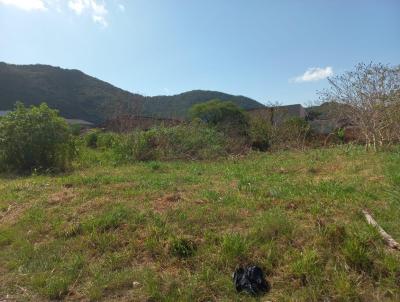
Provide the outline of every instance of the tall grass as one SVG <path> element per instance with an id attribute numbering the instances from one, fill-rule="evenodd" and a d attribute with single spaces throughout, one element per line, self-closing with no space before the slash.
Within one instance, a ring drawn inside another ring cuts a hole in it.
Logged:
<path id="1" fill-rule="evenodd" d="M 139 161 L 170 160 L 180 159 L 193 160 L 214 159 L 228 154 L 229 149 L 228 142 L 224 135 L 212 128 L 200 123 L 191 123 L 193 124 L 181 125 L 170 127 L 159 126 L 146 131 L 139 130 L 128 134 L 99 133 L 91 132 L 84 139 L 85 142 L 91 142 L 96 141 L 96 144 L 90 144 L 90 148 L 94 146 L 99 150 L 104 151 L 111 151 L 113 163 L 127 163 Z M 81 152 L 91 152 L 83 147 Z M 85 155 L 81 153 L 81 160 Z"/>

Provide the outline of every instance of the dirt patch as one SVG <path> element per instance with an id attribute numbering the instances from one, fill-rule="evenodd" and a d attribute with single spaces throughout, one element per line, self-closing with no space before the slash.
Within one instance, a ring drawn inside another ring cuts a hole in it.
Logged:
<path id="1" fill-rule="evenodd" d="M 0 224 L 12 224 L 16 223 L 29 207 L 27 204 L 19 204 L 15 202 L 11 202 L 7 209 L 7 210 L 0 213 Z"/>
<path id="2" fill-rule="evenodd" d="M 298 207 L 298 205 L 292 202 L 290 203 L 285 205 L 285 209 L 288 210 L 296 210 Z"/>
<path id="3" fill-rule="evenodd" d="M 91 212 L 98 210 L 102 208 L 107 204 L 110 204 L 111 201 L 109 199 L 105 198 L 98 198 L 91 200 L 84 203 L 79 206 L 76 210 L 74 215 L 81 215 L 86 213 Z"/>
<path id="4" fill-rule="evenodd" d="M 48 204 L 53 205 L 62 203 L 66 203 L 72 200 L 76 195 L 73 190 L 72 188 L 64 188 L 64 189 L 51 195 L 48 200 Z"/>
<path id="5" fill-rule="evenodd" d="M 172 208 L 176 208 L 178 205 L 183 199 L 183 197 L 181 193 L 171 193 L 173 194 L 168 194 L 160 198 L 156 199 L 153 203 L 153 207 L 154 211 L 159 212 L 164 212 L 169 209 Z"/>

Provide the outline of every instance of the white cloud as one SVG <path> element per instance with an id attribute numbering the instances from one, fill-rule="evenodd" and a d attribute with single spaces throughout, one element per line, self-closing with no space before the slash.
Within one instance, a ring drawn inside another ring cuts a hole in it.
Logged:
<path id="1" fill-rule="evenodd" d="M 71 10 L 77 15 L 89 14 L 94 22 L 106 27 L 108 26 L 107 16 L 108 12 L 104 0 L 0 0 L 0 4 L 12 6 L 16 8 L 21 9 L 27 11 L 39 10 L 44 11 L 46 10 L 51 11 L 62 12 L 62 6 L 67 6 Z M 121 3 L 118 8 L 122 11 L 126 9 Z"/>
<path id="2" fill-rule="evenodd" d="M 325 67 L 327 68 L 322 68 L 316 67 L 307 69 L 304 74 L 293 79 L 292 80 L 292 81 L 297 83 L 314 81 L 318 81 L 326 78 L 332 75 L 333 75 L 333 68 L 329 66 Z"/>
<path id="3" fill-rule="evenodd" d="M 96 23 L 100 24 L 105 27 L 109 26 L 108 25 L 108 23 L 104 17 L 99 15 L 92 15 L 92 20 Z"/>
<path id="4" fill-rule="evenodd" d="M 84 1 L 78 0 L 70 0 L 72 1 L 68 1 L 68 7 L 72 10 L 77 14 L 80 15 L 83 11 L 85 9 L 85 5 Z"/>
<path id="5" fill-rule="evenodd" d="M 47 9 L 43 0 L 0 0 L 0 4 L 9 5 L 16 7 L 16 8 L 28 11 L 35 10 L 42 10 L 42 11 Z"/>
<path id="6" fill-rule="evenodd" d="M 106 17 L 108 13 L 108 11 L 104 2 L 100 3 L 96 0 L 69 0 L 68 3 L 68 7 L 72 10 L 78 15 L 80 15 L 84 13 L 84 12 L 88 12 L 91 16 L 93 21 L 100 24 L 105 27 L 108 26 L 108 21 L 107 23 Z"/>
<path id="7" fill-rule="evenodd" d="M 125 6 L 124 5 L 120 3 L 119 5 L 118 3 L 118 7 L 121 12 L 125 12 Z"/>

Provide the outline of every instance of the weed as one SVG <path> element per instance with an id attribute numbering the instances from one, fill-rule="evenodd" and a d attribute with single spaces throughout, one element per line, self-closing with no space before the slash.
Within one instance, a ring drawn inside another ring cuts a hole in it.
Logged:
<path id="1" fill-rule="evenodd" d="M 345 241 L 343 248 L 343 253 L 345 257 L 348 264 L 355 269 L 364 271 L 369 272 L 372 268 L 373 263 L 371 257 L 368 247 L 365 242 L 360 241 L 358 238 L 350 238 Z"/>
<path id="2" fill-rule="evenodd" d="M 97 217 L 91 219 L 85 223 L 86 229 L 93 231 L 97 231 L 104 232 L 108 230 L 117 228 L 127 221 L 127 219 L 129 216 L 129 210 L 125 207 L 121 205 L 117 205 L 117 206 Z"/>
<path id="3" fill-rule="evenodd" d="M 61 236 L 68 238 L 74 237 L 82 233 L 83 229 L 81 224 L 78 222 L 75 222 L 71 223 L 64 225 L 62 230 L 61 232 Z"/>
<path id="4" fill-rule="evenodd" d="M 223 236 L 221 244 L 221 257 L 224 262 L 232 264 L 245 259 L 247 255 L 249 248 L 249 243 L 247 239 L 241 235 L 237 234 L 227 234 Z"/>
<path id="5" fill-rule="evenodd" d="M 319 259 L 317 252 L 314 250 L 306 250 L 301 252 L 300 256 L 292 264 L 292 271 L 295 276 L 300 279 L 303 286 L 305 286 L 311 283 L 315 283 L 316 281 L 320 281 L 319 279 L 321 275 L 322 269 L 322 264 Z"/>
<path id="6" fill-rule="evenodd" d="M 331 248 L 335 249 L 342 244 L 345 240 L 347 236 L 346 230 L 344 226 L 333 224 L 329 224 L 324 228 L 323 232 L 324 238 Z"/>
<path id="7" fill-rule="evenodd" d="M 149 168 L 154 171 L 157 171 L 161 169 L 161 165 L 160 162 L 154 161 L 152 161 L 148 163 Z"/>
<path id="8" fill-rule="evenodd" d="M 192 241 L 188 239 L 182 238 L 175 238 L 171 240 L 170 245 L 170 250 L 171 254 L 177 257 L 182 258 L 186 258 L 191 256 L 195 253 L 196 249 L 196 244 Z"/>
<path id="9" fill-rule="evenodd" d="M 264 242 L 277 239 L 284 236 L 285 237 L 290 238 L 294 228 L 293 223 L 289 219 L 284 211 L 279 208 L 274 208 L 256 217 L 253 229 L 253 236 L 260 242 Z"/>

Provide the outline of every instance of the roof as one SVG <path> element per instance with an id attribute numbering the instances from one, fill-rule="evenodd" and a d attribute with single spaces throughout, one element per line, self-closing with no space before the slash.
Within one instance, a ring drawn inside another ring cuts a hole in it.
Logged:
<path id="1" fill-rule="evenodd" d="M 294 116 L 305 117 L 306 115 L 306 111 L 304 107 L 300 104 L 294 104 L 290 105 L 287 105 L 277 106 L 258 108 L 248 110 L 251 112 L 262 111 L 268 111 L 272 109 L 273 109 L 277 112 L 283 112 L 289 115 L 290 116 Z"/>
<path id="2" fill-rule="evenodd" d="M 77 124 L 78 125 L 89 126 L 93 126 L 94 124 L 90 122 L 84 120 L 78 119 L 65 119 L 68 124 L 73 125 Z M 7 110 L 3 111 L 0 110 L 0 117 L 3 116 L 12 111 Z"/>
<path id="3" fill-rule="evenodd" d="M 305 119 L 307 114 L 305 108 L 300 104 L 293 104 L 295 105 L 276 106 L 272 107 L 268 107 L 251 110 L 248 112 L 252 115 L 262 117 L 272 123 L 276 124 L 280 124 L 285 121 L 292 118 L 296 118 Z"/>
<path id="4" fill-rule="evenodd" d="M 65 119 L 68 124 L 73 125 L 78 125 L 91 126 L 95 125 L 92 123 L 84 120 L 78 119 Z"/>

